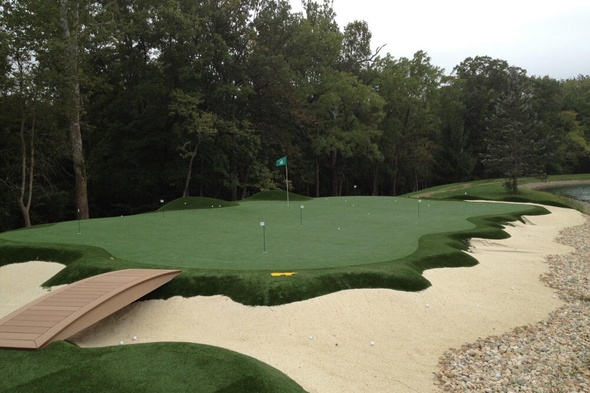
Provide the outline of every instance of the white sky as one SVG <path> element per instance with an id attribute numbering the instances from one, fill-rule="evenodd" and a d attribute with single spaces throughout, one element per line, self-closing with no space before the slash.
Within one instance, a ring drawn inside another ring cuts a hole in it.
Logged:
<path id="1" fill-rule="evenodd" d="M 432 64 L 445 69 L 447 74 L 467 57 L 484 56 L 505 60 L 511 65 L 526 69 L 528 75 L 547 76 L 557 79 L 565 79 L 583 75 L 590 75 L 590 0 L 442 0 L 334 0 L 334 9 L 337 21 L 341 29 L 348 23 L 355 20 L 363 20 L 367 22 L 373 35 L 372 44 L 373 48 L 387 44 L 380 54 L 389 53 L 396 58 L 403 57 L 411 58 L 417 50 L 423 50 L 430 55 Z M 294 12 L 302 12 L 301 0 L 290 0 Z"/>

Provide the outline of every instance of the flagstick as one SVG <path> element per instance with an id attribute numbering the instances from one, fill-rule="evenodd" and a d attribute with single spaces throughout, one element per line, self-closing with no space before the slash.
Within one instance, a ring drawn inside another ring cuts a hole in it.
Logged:
<path id="1" fill-rule="evenodd" d="M 286 182 L 287 200 L 287 204 L 289 208 L 289 194 L 288 177 L 288 164 L 285 165 L 286 171 Z"/>

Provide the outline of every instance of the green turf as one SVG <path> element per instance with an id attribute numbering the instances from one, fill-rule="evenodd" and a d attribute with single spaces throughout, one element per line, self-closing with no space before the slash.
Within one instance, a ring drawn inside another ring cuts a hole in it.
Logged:
<path id="1" fill-rule="evenodd" d="M 590 174 L 580 174 L 578 175 L 568 175 L 550 176 L 546 179 L 530 178 L 519 179 L 519 192 L 516 194 L 507 193 L 503 186 L 504 179 L 489 179 L 463 183 L 457 183 L 448 185 L 444 185 L 415 192 L 407 195 L 414 198 L 423 197 L 440 200 L 483 200 L 513 202 L 531 202 L 553 206 L 575 208 L 580 209 L 579 202 L 542 190 L 531 190 L 523 186 L 529 183 L 546 183 L 549 189 L 550 183 L 556 181 L 585 181 L 590 180 Z"/>
<path id="2" fill-rule="evenodd" d="M 426 234 L 461 231 L 474 228 L 474 224 L 466 220 L 471 215 L 502 215 L 523 211 L 523 207 L 517 205 L 491 204 L 467 205 L 463 202 L 419 201 L 406 198 L 360 197 L 356 198 L 325 198 L 307 201 L 303 206 L 292 204 L 288 207 L 285 202 L 249 201 L 235 207 L 169 211 L 164 214 L 157 213 L 83 221 L 78 234 L 78 222 L 64 222 L 50 226 L 1 234 L 0 238 L 7 240 L 59 244 L 82 244 L 102 248 L 118 259 L 160 266 L 214 270 L 261 270 L 276 271 L 344 267 L 379 263 L 408 256 L 417 250 L 419 239 Z M 264 229 L 259 225 L 265 223 Z"/>
<path id="3" fill-rule="evenodd" d="M 1 234 L 0 238 L 12 238 L 20 241 L 0 240 L 0 264 L 40 259 L 62 262 L 68 266 L 46 284 L 50 285 L 70 282 L 106 271 L 132 267 L 165 267 L 170 261 L 186 259 L 187 251 L 193 262 L 203 263 L 215 259 L 213 266 L 184 268 L 182 274 L 150 296 L 159 297 L 225 294 L 245 304 L 260 305 L 280 304 L 309 298 L 348 288 L 387 288 L 416 291 L 430 285 L 421 272 L 432 268 L 476 265 L 477 261 L 464 253 L 470 237 L 504 238 L 503 224 L 525 214 L 544 214 L 544 209 L 525 206 L 464 203 L 459 199 L 521 199 L 567 206 L 563 199 L 540 192 L 526 192 L 517 196 L 506 196 L 499 180 L 453 185 L 422 191 L 421 200 L 405 198 L 333 198 L 313 200 L 294 197 L 288 209 L 280 193 L 262 194 L 241 205 L 211 199 L 185 198 L 170 202 L 155 213 L 143 215 L 81 222 L 78 236 L 78 221 Z M 82 349 L 60 341 L 40 351 L 0 351 L 1 374 L 0 387 L 1 392 L 92 391 L 169 392 L 299 392 L 301 388 L 281 373 L 252 359 L 222 349 L 190 344 L 166 343 L 92 349 Z M 224 257 L 195 258 L 195 242 L 201 247 L 216 250 L 222 255 L 238 245 L 241 251 Z M 295 266 L 302 267 L 295 276 L 274 278 L 269 275 L 269 268 Z M 267 254 L 262 253 L 260 220 L 266 220 L 268 233 Z M 365 260 L 367 250 L 374 248 L 389 256 L 379 262 Z M 258 267 L 245 271 L 246 250 L 257 257 L 248 262 Z M 318 268 L 296 254 L 316 255 Z M 234 268 L 219 269 L 219 264 L 229 262 Z M 115 249 L 126 253 L 114 258 Z M 305 206 L 301 226 L 301 203 Z M 209 228 L 198 236 L 194 235 L 202 228 Z"/>
<path id="4" fill-rule="evenodd" d="M 474 265 L 476 261 L 460 251 L 467 248 L 466 238 L 477 236 L 502 236 L 501 226 L 495 224 L 495 220 L 505 221 L 516 220 L 521 214 L 541 214 L 547 211 L 529 206 L 492 203 L 471 204 L 459 201 L 381 197 L 343 197 L 293 201 L 288 206 L 285 200 L 277 201 L 275 192 L 266 202 L 261 196 L 235 205 L 209 199 L 185 198 L 162 207 L 159 212 L 132 216 L 67 222 L 0 234 L 0 261 L 15 262 L 30 259 L 52 260 L 66 263 L 69 267 L 49 281 L 49 285 L 65 283 L 105 271 L 134 267 L 182 268 L 183 274 L 153 295 L 157 297 L 225 294 L 242 303 L 252 305 L 283 304 L 350 288 L 379 287 L 406 290 L 422 290 L 430 284 L 422 275 L 423 270 L 435 267 Z M 295 270 L 296 276 L 276 278 L 269 273 Z"/>
<path id="5" fill-rule="evenodd" d="M 66 342 L 57 342 L 37 351 L 0 350 L 0 361 L 2 373 L 0 380 L 0 393 L 63 392 L 145 392 L 246 393 L 257 392 L 264 393 L 305 392 L 300 386 L 277 370 L 257 360 L 228 350 L 202 345 L 183 343 L 155 343 L 88 349 L 83 349 Z"/>

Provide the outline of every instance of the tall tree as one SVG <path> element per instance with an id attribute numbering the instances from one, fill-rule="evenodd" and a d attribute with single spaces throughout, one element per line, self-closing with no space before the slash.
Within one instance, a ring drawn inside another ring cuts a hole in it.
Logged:
<path id="1" fill-rule="evenodd" d="M 440 135 L 437 141 L 438 151 L 437 161 L 438 163 L 436 172 L 441 182 L 462 182 L 470 180 L 476 163 L 477 157 L 474 156 L 464 124 L 465 105 L 461 99 L 461 80 L 452 78 L 448 78 L 441 88 L 439 93 L 441 94 L 437 110 L 440 121 Z"/>
<path id="2" fill-rule="evenodd" d="M 372 34 L 366 21 L 355 21 L 348 24 L 344 27 L 342 43 L 341 69 L 357 76 L 361 76 L 361 71 L 366 70 L 371 64 L 379 50 L 374 55 L 371 46 L 371 42 Z"/>
<path id="3" fill-rule="evenodd" d="M 68 122 L 71 151 L 74 171 L 75 189 L 75 200 L 78 219 L 88 219 L 90 215 L 88 200 L 88 178 L 84 154 L 81 125 L 82 99 L 80 88 L 81 80 L 80 54 L 82 45 L 81 32 L 86 27 L 81 19 L 81 12 L 85 12 L 83 3 L 76 0 L 60 0 L 59 7 L 59 19 L 63 43 L 63 54 L 65 78 L 62 92 L 65 104 L 65 109 Z"/>
<path id="4" fill-rule="evenodd" d="M 38 183 L 39 177 L 47 180 L 51 177 L 49 169 L 61 158 L 60 154 L 62 137 L 55 133 L 53 117 L 54 111 L 49 85 L 50 79 L 47 70 L 38 59 L 43 47 L 47 42 L 38 28 L 40 16 L 31 12 L 30 3 L 26 1 L 5 3 L 1 19 L 1 31 L 5 39 L 2 46 L 7 59 L 4 70 L 1 99 L 4 110 L 0 122 L 3 135 L 0 149 L 3 151 L 0 170 L 0 180 L 12 194 L 19 208 L 25 227 L 32 224 L 32 207 L 36 194 L 41 188 Z"/>
<path id="5" fill-rule="evenodd" d="M 379 133 L 378 126 L 383 116 L 383 99 L 369 87 L 361 83 L 356 77 L 344 72 L 335 72 L 324 76 L 321 85 L 321 93 L 315 103 L 317 114 L 319 121 L 317 133 L 313 139 L 312 145 L 317 156 L 324 158 L 331 175 L 330 191 L 332 195 L 341 195 L 340 183 L 341 177 L 341 169 L 340 160 L 356 156 L 372 160 L 380 160 L 380 153 L 376 143 Z"/>
<path id="6" fill-rule="evenodd" d="M 442 76 L 442 70 L 430 64 L 430 58 L 424 51 L 418 51 L 411 59 L 403 58 L 396 60 L 388 56 L 379 60 L 379 78 L 377 84 L 379 93 L 385 100 L 385 117 L 381 125 L 383 135 L 380 145 L 385 157 L 386 166 L 385 171 L 389 175 L 390 193 L 395 196 L 401 188 L 406 191 L 419 189 L 433 174 L 435 153 L 436 132 L 438 128 L 436 112 L 438 91 Z M 401 178 L 404 184 L 400 185 Z"/>
<path id="7" fill-rule="evenodd" d="M 13 116 L 13 121 L 9 121 L 9 115 L 2 119 L 3 128 L 10 130 L 4 137 L 3 171 L 4 175 L 0 180 L 12 194 L 19 207 L 25 227 L 31 226 L 31 220 L 30 211 L 33 198 L 35 173 L 36 121 L 38 94 L 40 90 L 38 83 L 39 67 L 35 59 L 35 46 L 36 41 L 30 31 L 26 30 L 25 26 L 31 22 L 26 16 L 26 11 L 21 3 L 7 3 L 2 16 L 2 30 L 4 38 L 3 47 L 7 61 L 4 74 L 3 108 Z"/>
<path id="8" fill-rule="evenodd" d="M 170 111 L 172 115 L 179 118 L 175 125 L 175 129 L 180 141 L 180 145 L 178 148 L 182 157 L 188 159 L 188 167 L 182 196 L 185 197 L 189 196 L 189 191 L 190 183 L 193 171 L 194 161 L 202 144 L 212 140 L 217 133 L 217 119 L 215 114 L 200 109 L 203 99 L 192 96 L 179 90 L 175 90 L 172 94 L 172 101 L 170 105 Z"/>
<path id="9" fill-rule="evenodd" d="M 525 176 L 537 176 L 545 173 L 544 163 L 547 156 L 547 151 L 549 144 L 549 135 L 543 135 L 540 119 L 533 106 L 533 92 L 531 80 L 526 76 L 526 71 L 515 67 L 508 67 L 508 86 L 499 94 L 494 110 L 489 120 L 486 140 L 487 150 L 482 157 L 482 161 L 488 171 L 492 175 L 500 175 L 506 177 L 505 186 L 508 192 L 518 193 L 518 178 Z"/>
<path id="10" fill-rule="evenodd" d="M 584 131 L 586 139 L 590 140 L 590 75 L 580 75 L 575 78 L 569 79 L 563 82 L 564 106 L 564 110 L 572 111 L 576 113 L 576 119 L 580 124 Z"/>
<path id="11" fill-rule="evenodd" d="M 182 47 L 190 53 L 192 35 L 187 34 L 185 27 L 191 24 L 193 13 L 178 8 L 178 2 L 172 2 L 120 0 L 116 2 L 107 2 L 97 17 L 103 35 L 102 42 L 87 49 L 87 57 L 90 61 L 84 70 L 86 75 L 90 74 L 97 82 L 85 88 L 84 111 L 85 124 L 90 131 L 84 134 L 85 152 L 90 173 L 89 189 L 94 215 L 127 214 L 144 211 L 151 208 L 161 199 L 169 200 L 181 196 L 185 178 L 185 166 L 176 149 L 178 143 L 169 114 L 172 89 L 184 84 L 190 90 L 194 85 L 186 79 L 178 80 L 191 73 L 190 60 L 179 53 Z M 173 52 L 169 47 L 176 47 L 179 52 Z"/>
<path id="12" fill-rule="evenodd" d="M 507 90 L 508 82 L 508 71 L 509 65 L 506 61 L 485 56 L 477 56 L 473 58 L 469 57 L 455 67 L 453 71 L 460 83 L 463 104 L 465 108 L 464 113 L 464 131 L 468 137 L 470 148 L 476 158 L 486 151 L 485 135 L 487 127 L 487 121 L 495 110 L 495 106 L 498 101 L 498 96 Z M 474 169 L 474 176 L 479 177 L 485 176 L 484 169 L 479 158 Z"/>

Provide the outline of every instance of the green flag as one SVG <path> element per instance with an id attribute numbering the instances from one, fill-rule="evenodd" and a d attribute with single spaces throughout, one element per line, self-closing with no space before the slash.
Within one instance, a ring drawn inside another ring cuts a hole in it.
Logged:
<path id="1" fill-rule="evenodd" d="M 287 156 L 285 156 L 276 161 L 276 166 L 278 167 L 282 166 L 286 166 L 287 164 Z"/>

